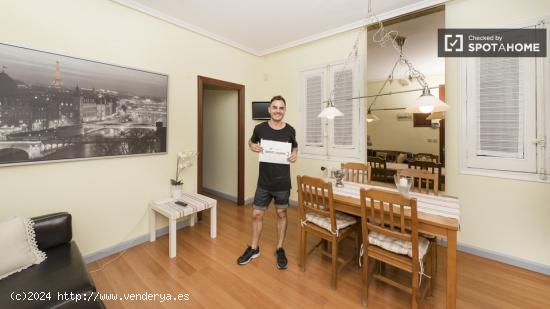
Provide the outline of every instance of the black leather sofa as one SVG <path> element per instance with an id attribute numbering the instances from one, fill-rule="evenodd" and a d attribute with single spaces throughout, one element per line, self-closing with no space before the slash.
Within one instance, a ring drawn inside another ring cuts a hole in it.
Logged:
<path id="1" fill-rule="evenodd" d="M 101 300 L 93 300 L 96 294 L 96 288 L 86 269 L 82 256 L 76 244 L 72 239 L 71 215 L 67 213 L 56 213 L 33 218 L 37 244 L 40 250 L 46 253 L 47 259 L 39 265 L 34 265 L 20 272 L 0 280 L 0 308 L 106 308 Z M 29 296 L 35 299 L 29 301 Z M 73 298 L 71 301 L 71 293 L 73 293 Z M 24 296 L 28 300 L 23 300 Z M 22 300 L 12 300 L 14 298 Z M 76 301 L 77 297 L 81 300 Z"/>

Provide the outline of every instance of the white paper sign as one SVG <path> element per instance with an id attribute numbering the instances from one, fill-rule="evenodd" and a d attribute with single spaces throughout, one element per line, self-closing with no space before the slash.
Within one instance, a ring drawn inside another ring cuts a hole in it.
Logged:
<path id="1" fill-rule="evenodd" d="M 280 164 L 290 164 L 287 160 L 291 153 L 291 143 L 281 142 L 261 139 L 261 146 L 263 149 L 259 156 L 259 161 L 264 162 Z"/>

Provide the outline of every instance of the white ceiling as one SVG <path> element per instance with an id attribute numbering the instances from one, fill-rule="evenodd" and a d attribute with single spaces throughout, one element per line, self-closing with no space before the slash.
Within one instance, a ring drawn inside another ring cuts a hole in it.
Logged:
<path id="1" fill-rule="evenodd" d="M 368 0 L 180 0 L 112 0 L 124 5 L 243 50 L 256 55 L 263 55 L 298 45 L 362 26 L 367 22 Z M 382 20 L 436 5 L 447 0 L 372 0 L 372 9 Z"/>
<path id="2" fill-rule="evenodd" d="M 400 36 L 407 37 L 403 49 L 404 54 L 409 61 L 420 71 L 426 76 L 440 75 L 444 75 L 445 63 L 444 58 L 438 57 L 437 52 L 437 29 L 445 27 L 445 16 L 443 11 L 435 13 L 385 27 L 386 31 L 396 30 Z M 372 41 L 374 31 L 368 31 L 367 73 L 367 80 L 372 81 L 385 80 L 388 76 L 394 64 L 398 58 L 399 54 L 391 45 L 382 47 Z M 407 70 L 405 66 L 400 66 L 396 68 L 395 74 L 396 78 L 404 77 Z"/>

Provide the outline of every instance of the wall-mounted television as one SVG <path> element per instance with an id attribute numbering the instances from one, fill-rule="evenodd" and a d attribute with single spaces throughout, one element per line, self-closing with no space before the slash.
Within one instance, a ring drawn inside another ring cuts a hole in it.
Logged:
<path id="1" fill-rule="evenodd" d="M 271 102 L 267 101 L 255 101 L 257 102 L 252 102 L 252 119 L 255 120 L 269 120 L 270 116 L 268 112 L 268 108 Z"/>

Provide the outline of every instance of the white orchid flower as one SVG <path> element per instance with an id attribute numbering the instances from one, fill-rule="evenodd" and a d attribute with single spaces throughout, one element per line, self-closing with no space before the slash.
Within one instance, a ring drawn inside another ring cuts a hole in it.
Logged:
<path id="1" fill-rule="evenodd" d="M 182 179 L 180 179 L 181 173 L 182 173 L 184 169 L 193 165 L 193 161 L 192 163 L 193 158 L 197 156 L 199 152 L 193 151 L 185 151 L 183 152 L 178 152 L 177 155 L 176 173 L 176 177 L 175 179 L 171 179 L 172 184 L 177 183 L 181 184 L 182 183 Z"/>

